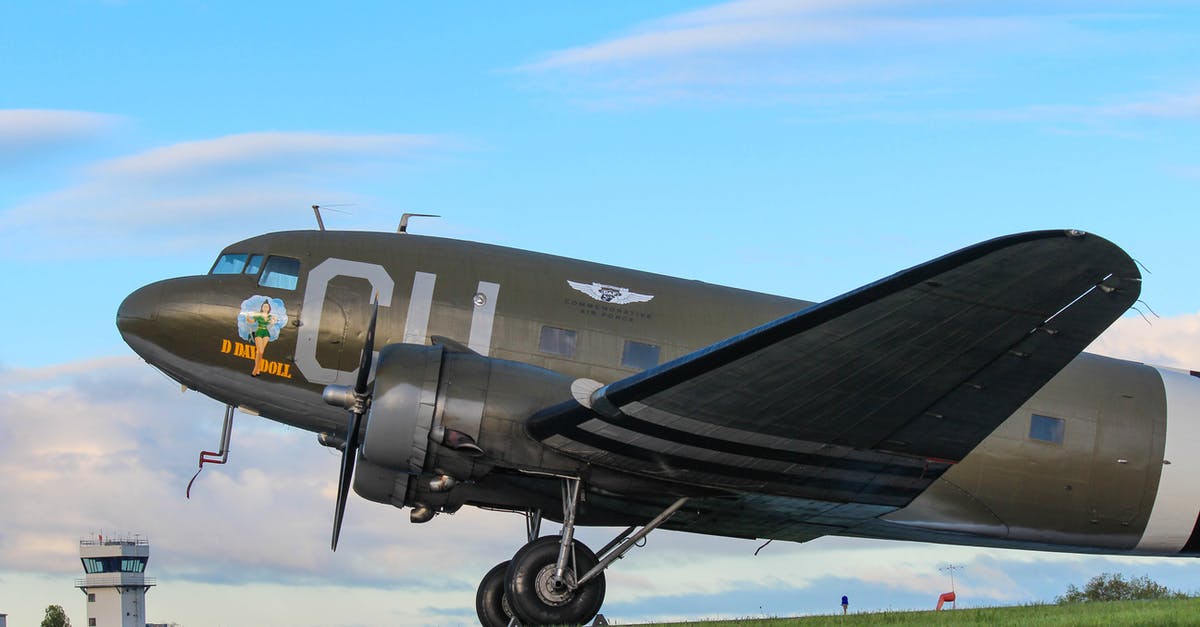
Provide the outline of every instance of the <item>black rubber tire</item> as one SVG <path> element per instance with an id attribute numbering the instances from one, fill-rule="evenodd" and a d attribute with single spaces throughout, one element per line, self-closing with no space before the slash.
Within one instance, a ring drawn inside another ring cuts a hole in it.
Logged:
<path id="1" fill-rule="evenodd" d="M 483 627 L 507 627 L 511 617 L 504 606 L 505 584 L 505 578 L 510 562 L 506 561 L 496 565 L 483 578 L 478 588 L 476 598 L 476 607 L 477 615 Z"/>
<path id="2" fill-rule="evenodd" d="M 592 619 L 599 611 L 605 596 L 605 580 L 603 572 L 582 588 L 565 593 L 558 604 L 549 603 L 538 591 L 538 576 L 546 577 L 545 569 L 552 569 L 557 560 L 560 543 L 560 536 L 546 536 L 527 544 L 513 556 L 505 578 L 506 590 L 510 608 L 523 625 L 581 625 Z M 568 569 L 575 576 L 582 575 L 598 563 L 594 553 L 581 542 L 574 541 L 575 562 L 568 561 Z"/>

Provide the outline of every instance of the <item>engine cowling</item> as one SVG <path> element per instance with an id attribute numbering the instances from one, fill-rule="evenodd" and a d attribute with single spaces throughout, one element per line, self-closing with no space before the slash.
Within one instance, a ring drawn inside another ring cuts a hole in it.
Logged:
<path id="1" fill-rule="evenodd" d="M 571 398 L 570 378 L 552 371 L 522 363 L 485 357 L 472 352 L 454 351 L 442 345 L 391 344 L 380 351 L 371 406 L 367 415 L 353 488 L 365 499 L 396 506 L 416 505 L 420 494 L 427 501 L 430 491 L 446 493 L 457 484 L 484 476 L 496 465 L 527 457 L 540 447 L 523 433 L 524 420 L 537 410 Z M 418 521 L 418 510 L 429 510 L 429 504 L 423 503 L 412 514 Z"/>

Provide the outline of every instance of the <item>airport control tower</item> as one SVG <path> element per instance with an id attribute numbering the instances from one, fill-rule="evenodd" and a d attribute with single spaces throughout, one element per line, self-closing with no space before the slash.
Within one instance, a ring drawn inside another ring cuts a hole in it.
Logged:
<path id="1" fill-rule="evenodd" d="M 154 579 L 143 575 L 149 556 L 149 545 L 146 539 L 138 537 L 108 537 L 98 535 L 80 541 L 80 557 L 86 574 L 84 578 L 76 580 L 76 587 L 80 588 L 87 597 L 87 626 L 92 627 L 146 627 L 145 594 L 155 583 Z"/>

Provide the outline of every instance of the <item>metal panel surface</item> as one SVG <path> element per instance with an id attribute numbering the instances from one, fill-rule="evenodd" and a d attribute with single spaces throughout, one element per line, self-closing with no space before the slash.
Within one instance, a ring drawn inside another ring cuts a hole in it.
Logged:
<path id="1" fill-rule="evenodd" d="M 530 434 L 543 441 L 560 443 L 564 452 L 603 465 L 712 486 L 846 502 L 894 505 L 906 503 L 974 447 L 1068 363 L 1138 298 L 1141 277 L 1133 261 L 1118 247 L 1100 237 L 1075 231 L 1042 231 L 997 238 L 930 261 L 600 389 L 588 409 L 571 402 L 541 412 L 529 421 Z M 757 467 L 743 461 L 748 457 L 795 463 Z M 620 430 L 596 427 L 597 420 Z M 863 467 L 872 477 L 863 482 Z"/>

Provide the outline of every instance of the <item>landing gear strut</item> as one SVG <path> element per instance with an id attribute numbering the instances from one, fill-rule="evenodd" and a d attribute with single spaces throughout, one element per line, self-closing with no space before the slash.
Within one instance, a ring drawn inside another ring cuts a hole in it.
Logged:
<path id="1" fill-rule="evenodd" d="M 526 512 L 528 542 L 511 560 L 497 565 L 485 576 L 478 589 L 476 603 L 477 614 L 484 627 L 504 627 L 508 625 L 577 625 L 585 623 L 596 615 L 603 603 L 605 592 L 604 570 L 683 507 L 688 498 L 680 498 L 635 533 L 630 526 L 605 546 L 598 556 L 582 543 L 574 539 L 576 514 L 583 491 L 580 479 L 566 478 L 562 485 L 563 527 L 560 535 L 540 537 L 541 510 Z"/>
<path id="2" fill-rule="evenodd" d="M 546 536 L 526 545 L 514 555 L 506 575 L 506 587 L 507 597 L 514 614 L 524 625 L 577 625 L 587 622 L 598 612 L 604 599 L 605 581 L 602 573 L 584 586 L 578 586 L 575 573 L 588 571 L 599 562 L 592 551 L 580 542 L 574 542 L 568 551 L 569 557 L 561 578 L 556 577 L 558 559 L 563 536 Z"/>

